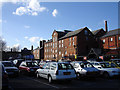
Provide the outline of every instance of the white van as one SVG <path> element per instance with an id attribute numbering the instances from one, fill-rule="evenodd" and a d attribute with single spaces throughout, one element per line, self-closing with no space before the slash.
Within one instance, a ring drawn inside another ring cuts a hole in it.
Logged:
<path id="1" fill-rule="evenodd" d="M 70 63 L 66 62 L 50 62 L 46 63 L 43 67 L 43 68 L 38 69 L 36 72 L 37 77 L 42 77 L 48 79 L 49 83 L 53 82 L 51 81 L 54 80 L 66 80 L 66 78 L 69 82 L 70 81 L 75 78 L 76 78 L 76 74 L 74 69 Z"/>

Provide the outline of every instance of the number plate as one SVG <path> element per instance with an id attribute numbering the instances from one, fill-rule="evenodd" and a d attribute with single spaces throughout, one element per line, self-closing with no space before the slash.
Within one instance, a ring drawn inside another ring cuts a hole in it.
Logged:
<path id="1" fill-rule="evenodd" d="M 62 74 L 66 75 L 70 75 L 72 73 L 68 72 L 65 72 Z"/>

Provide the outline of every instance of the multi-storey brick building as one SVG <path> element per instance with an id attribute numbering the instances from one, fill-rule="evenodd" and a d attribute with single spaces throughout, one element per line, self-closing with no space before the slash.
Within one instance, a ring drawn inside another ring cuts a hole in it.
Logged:
<path id="1" fill-rule="evenodd" d="M 78 30 L 72 31 L 64 30 L 63 32 L 61 31 L 56 31 L 55 29 L 52 35 L 52 39 L 45 43 L 44 52 L 45 50 L 44 55 L 44 59 L 47 60 L 47 59 L 52 60 L 58 60 L 62 58 L 63 57 L 67 57 L 71 58 L 70 57 L 74 60 L 75 55 L 77 55 L 77 57 L 87 56 L 88 53 L 91 48 L 97 48 L 97 44 L 96 46 L 97 43 L 92 32 L 86 27 Z"/>
<path id="2" fill-rule="evenodd" d="M 110 49 L 109 53 L 108 51 L 106 55 L 115 55 L 120 57 L 119 55 L 120 53 L 120 27 L 119 29 L 111 30 L 105 34 L 105 35 L 101 37 L 101 39 L 103 42 L 103 48 L 106 49 Z"/>

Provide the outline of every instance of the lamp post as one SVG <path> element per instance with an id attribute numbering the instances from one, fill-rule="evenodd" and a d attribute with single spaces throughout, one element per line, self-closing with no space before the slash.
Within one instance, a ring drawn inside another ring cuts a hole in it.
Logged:
<path id="1" fill-rule="evenodd" d="M 75 60 L 77 60 L 77 47 L 78 46 L 74 45 L 75 51 Z"/>

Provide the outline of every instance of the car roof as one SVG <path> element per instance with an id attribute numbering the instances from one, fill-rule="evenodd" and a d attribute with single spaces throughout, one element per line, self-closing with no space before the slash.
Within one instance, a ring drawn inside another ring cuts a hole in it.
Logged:
<path id="1" fill-rule="evenodd" d="M 13 63 L 10 61 L 1 61 L 4 62 L 8 62 Z"/>

